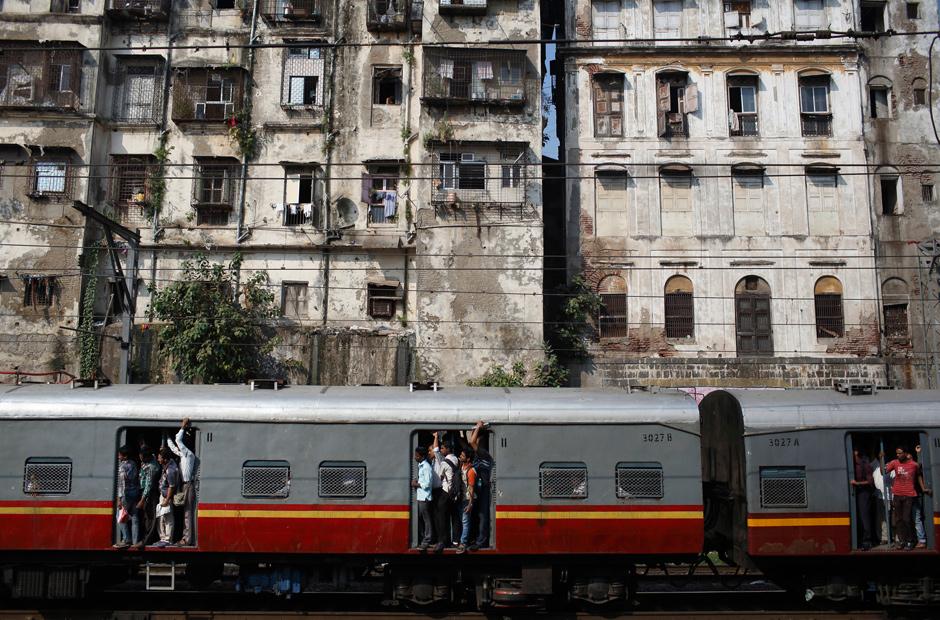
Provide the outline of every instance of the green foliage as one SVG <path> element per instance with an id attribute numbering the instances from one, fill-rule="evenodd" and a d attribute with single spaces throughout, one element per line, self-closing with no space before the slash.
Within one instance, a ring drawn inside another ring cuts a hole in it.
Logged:
<path id="1" fill-rule="evenodd" d="M 158 145 L 154 152 L 154 156 L 158 164 L 153 167 L 149 182 L 149 197 L 144 205 L 144 209 L 147 217 L 152 221 L 158 216 L 162 208 L 166 192 L 165 167 L 173 148 L 167 145 L 168 139 L 168 132 L 163 132 L 160 136 Z"/>
<path id="2" fill-rule="evenodd" d="M 409 45 L 402 50 L 402 56 L 410 68 L 414 66 L 416 58 L 413 46 Z"/>
<path id="3" fill-rule="evenodd" d="M 85 258 L 83 270 L 87 277 L 84 287 L 78 340 L 79 348 L 80 378 L 93 378 L 97 375 L 100 362 L 100 341 L 99 336 L 93 328 L 98 275 L 97 271 L 100 246 L 97 244 L 90 248 Z"/>
<path id="4" fill-rule="evenodd" d="M 262 329 L 265 320 L 275 317 L 277 312 L 273 293 L 265 287 L 266 276 L 261 272 L 250 275 L 241 288 L 242 304 L 233 295 L 242 258 L 237 254 L 228 265 L 210 262 L 206 256 L 200 255 L 192 261 L 183 262 L 180 279 L 167 287 L 154 293 L 150 309 L 154 317 L 167 323 L 160 336 L 160 355 L 170 359 L 176 372 L 188 383 L 243 382 L 258 368 L 262 357 L 271 351 L 275 342 L 266 338 Z"/>
<path id="5" fill-rule="evenodd" d="M 425 133 L 423 137 L 423 144 L 426 150 L 430 150 L 433 142 L 449 142 L 454 139 L 455 129 L 453 125 L 445 119 L 436 122 L 431 130 Z"/>
<path id="6" fill-rule="evenodd" d="M 258 137 L 250 122 L 250 114 L 247 110 L 238 114 L 230 121 L 229 136 L 231 140 L 241 156 L 245 159 L 252 159 L 256 154 L 258 146 Z"/>
<path id="7" fill-rule="evenodd" d="M 581 275 L 573 277 L 571 283 L 557 288 L 555 298 L 563 300 L 560 306 L 556 306 L 550 314 L 552 317 L 549 328 L 549 339 L 565 358 L 584 359 L 588 357 L 587 341 L 594 337 L 594 331 L 590 319 L 598 314 L 603 305 L 601 298 L 587 283 Z"/>
<path id="8" fill-rule="evenodd" d="M 515 361 L 508 372 L 502 365 L 494 365 L 481 376 L 467 381 L 467 386 L 478 387 L 563 387 L 567 385 L 569 373 L 567 369 L 562 366 L 557 356 L 547 343 L 543 343 L 544 356 L 542 360 L 533 362 L 528 370 L 524 361 Z"/>

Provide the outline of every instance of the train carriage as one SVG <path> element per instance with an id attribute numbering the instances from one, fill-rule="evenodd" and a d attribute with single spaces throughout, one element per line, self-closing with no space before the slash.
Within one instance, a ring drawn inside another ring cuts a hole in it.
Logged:
<path id="1" fill-rule="evenodd" d="M 0 394 L 0 481 L 0 555 L 5 583 L 15 595 L 32 596 L 79 592 L 99 571 L 173 561 L 193 567 L 189 575 L 205 578 L 223 561 L 240 565 L 243 575 L 263 578 L 261 563 L 271 564 L 278 575 L 288 569 L 291 591 L 324 590 L 324 584 L 349 585 L 349 575 L 370 574 L 397 597 L 420 603 L 453 598 L 458 587 L 470 589 L 481 604 L 528 604 L 562 590 L 574 597 L 600 602 L 627 596 L 627 576 L 636 561 L 692 558 L 702 551 L 703 518 L 697 410 L 693 399 L 678 393 L 652 395 L 618 391 L 460 388 L 411 392 L 406 388 L 295 387 L 251 392 L 247 386 L 113 386 L 97 390 L 28 385 L 4 387 Z M 463 436 L 480 418 L 490 423 L 482 438 L 496 461 L 491 483 L 491 533 L 488 547 L 468 556 L 421 556 L 415 548 L 417 526 L 412 488 L 413 447 L 428 444 L 434 431 Z M 111 549 L 117 535 L 115 513 L 116 449 L 144 442 L 156 447 L 172 436 L 182 416 L 193 418 L 191 447 L 198 457 L 198 499 L 194 547 L 133 553 Z"/>
<path id="2" fill-rule="evenodd" d="M 861 538 L 861 523 L 853 485 L 854 453 L 867 457 L 879 475 L 901 446 L 913 454 L 916 445 L 922 448 L 918 456 L 928 488 L 940 478 L 940 396 L 930 391 L 884 391 L 863 395 L 849 395 L 833 391 L 728 390 L 709 393 L 701 402 L 703 479 L 706 501 L 708 547 L 724 550 L 737 565 L 756 566 L 780 581 L 807 585 L 807 595 L 834 597 L 859 596 L 871 584 L 879 585 L 879 596 L 884 603 L 940 602 L 940 583 L 922 577 L 940 576 L 940 554 L 937 547 L 940 519 L 935 498 L 925 494 L 923 507 L 926 547 L 905 552 L 896 548 L 890 506 L 883 494 L 871 504 L 875 544 L 870 548 Z"/>

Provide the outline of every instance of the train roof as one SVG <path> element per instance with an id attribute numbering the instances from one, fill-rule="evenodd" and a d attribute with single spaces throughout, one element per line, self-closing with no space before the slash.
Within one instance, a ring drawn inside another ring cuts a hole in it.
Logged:
<path id="1" fill-rule="evenodd" d="M 731 390 L 713 392 L 706 397 L 706 403 L 724 393 L 736 399 L 743 417 L 745 432 L 764 432 L 788 429 L 830 428 L 865 429 L 869 428 L 940 427 L 940 390 L 886 390 L 864 395 L 850 395 L 832 390 Z"/>
<path id="2" fill-rule="evenodd" d="M 252 390 L 244 385 L 115 385 L 97 389 L 52 385 L 0 386 L 0 419 L 60 419 L 64 418 L 173 420 L 189 416 L 195 421 L 228 421 L 354 423 L 447 423 L 472 424 L 481 418 L 493 423 L 558 424 L 657 423 L 683 426 L 698 432 L 698 412 L 694 399 L 681 392 L 647 393 L 604 389 L 548 388 L 443 388 L 438 391 L 411 391 L 406 387 L 350 387 L 292 386 L 276 390 Z"/>

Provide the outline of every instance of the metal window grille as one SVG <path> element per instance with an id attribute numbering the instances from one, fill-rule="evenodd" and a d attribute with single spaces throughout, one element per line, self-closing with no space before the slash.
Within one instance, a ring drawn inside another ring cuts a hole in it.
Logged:
<path id="1" fill-rule="evenodd" d="M 308 283 L 282 283 L 282 316 L 287 318 L 300 319 L 308 318 Z"/>
<path id="2" fill-rule="evenodd" d="M 908 317 L 908 304 L 904 303 L 900 304 L 885 304 L 884 309 L 885 333 L 888 338 L 906 338 L 909 336 Z"/>
<path id="3" fill-rule="evenodd" d="M 196 206 L 196 222 L 197 226 L 227 226 L 230 214 L 230 210 L 226 208 L 220 208 L 201 206 Z"/>
<path id="4" fill-rule="evenodd" d="M 22 277 L 24 289 L 23 303 L 24 307 L 48 307 L 52 305 L 55 298 L 58 286 L 57 279 L 53 276 L 31 275 Z"/>
<path id="5" fill-rule="evenodd" d="M 316 108 L 324 105 L 326 95 L 325 90 L 325 72 L 327 56 L 327 50 L 315 46 L 311 47 L 289 47 L 283 59 L 281 105 L 290 108 Z"/>
<path id="6" fill-rule="evenodd" d="M 31 457 L 26 460 L 24 469 L 23 492 L 29 495 L 58 494 L 66 494 L 71 493 L 72 463 L 70 458 L 55 458 Z"/>
<path id="7" fill-rule="evenodd" d="M 821 293 L 815 295 L 815 309 L 817 337 L 822 338 L 840 337 L 844 335 L 844 323 L 842 295 L 835 293 Z"/>
<path id="8" fill-rule="evenodd" d="M 412 0 L 367 0 L 367 28 L 371 30 L 402 30 L 408 25 L 408 12 Z"/>
<path id="9" fill-rule="evenodd" d="M 618 137 L 623 135 L 623 75 L 600 74 L 594 76 L 593 85 L 595 137 Z"/>
<path id="10" fill-rule="evenodd" d="M 495 206 L 520 206 L 526 203 L 528 180 L 528 158 L 523 147 L 502 149 L 488 145 L 463 145 L 450 150 L 434 154 L 435 166 L 433 170 L 435 177 L 432 181 L 431 203 L 453 206 L 460 204 Z"/>
<path id="11" fill-rule="evenodd" d="M 107 6 L 109 12 L 119 14 L 115 16 L 124 16 L 138 18 L 165 18 L 169 11 L 169 2 L 166 0 L 109 0 Z"/>
<path id="12" fill-rule="evenodd" d="M 69 163 L 65 161 L 37 161 L 32 164 L 31 184 L 30 195 L 36 198 L 65 199 L 71 195 L 72 176 Z"/>
<path id="13" fill-rule="evenodd" d="M 50 12 L 55 13 L 67 13 L 76 14 L 81 13 L 81 0 L 50 0 Z"/>
<path id="14" fill-rule="evenodd" d="M 262 0 L 260 4 L 261 13 L 264 19 L 273 25 L 288 25 L 293 22 L 320 22 L 323 16 L 322 9 L 322 0 Z"/>
<path id="15" fill-rule="evenodd" d="M 526 100 L 528 87 L 531 80 L 526 73 L 527 61 L 526 53 L 521 50 L 500 50 L 429 48 L 424 52 L 423 96 L 428 102 L 451 103 L 459 102 L 478 103 L 523 104 Z"/>
<path id="16" fill-rule="evenodd" d="M 761 467 L 760 475 L 761 506 L 765 508 L 802 508 L 807 506 L 807 492 L 805 467 Z"/>
<path id="17" fill-rule="evenodd" d="M 921 184 L 921 197 L 923 202 L 934 202 L 934 184 Z"/>
<path id="18" fill-rule="evenodd" d="M 228 121 L 240 113 L 243 105 L 244 71 L 238 69 L 189 69 L 178 72 L 173 89 L 173 98 L 172 119 L 177 122 Z"/>
<path id="19" fill-rule="evenodd" d="M 389 319 L 394 317 L 398 300 L 397 287 L 368 284 L 368 315 L 373 318 Z"/>
<path id="20" fill-rule="evenodd" d="M 319 497 L 328 498 L 362 498 L 366 496 L 367 471 L 364 463 L 358 462 L 347 463 L 343 462 L 327 462 L 321 464 L 319 468 L 319 486 L 318 491 Z"/>
<path id="21" fill-rule="evenodd" d="M 439 0 L 439 13 L 485 13 L 487 6 L 487 0 Z"/>
<path id="22" fill-rule="evenodd" d="M 621 338 L 627 336 L 627 299 L 625 294 L 621 293 L 603 293 L 600 295 L 602 306 L 598 317 L 599 331 L 600 338 Z"/>
<path id="23" fill-rule="evenodd" d="M 121 224 L 131 227 L 145 226 L 149 221 L 147 214 L 147 202 L 149 198 L 149 183 L 151 167 L 155 165 L 155 159 L 149 156 L 138 157 L 112 156 L 111 175 L 112 176 L 110 198 L 115 209 L 117 217 Z"/>
<path id="24" fill-rule="evenodd" d="M 633 499 L 661 499 L 664 495 L 664 480 L 662 466 L 658 464 L 618 464 L 616 468 L 616 492 L 618 498 Z"/>
<path id="25" fill-rule="evenodd" d="M 163 93 L 161 82 L 163 67 L 161 63 L 141 65 L 132 65 L 122 64 L 116 69 L 115 80 L 117 93 L 114 99 L 114 108 L 112 114 L 115 121 L 127 123 L 139 123 L 143 124 L 156 123 L 159 119 L 162 111 Z"/>
<path id="26" fill-rule="evenodd" d="M 44 108 L 76 110 L 80 104 L 81 52 L 77 50 L 60 50 L 32 41 L 0 43 L 0 107 Z"/>
<path id="27" fill-rule="evenodd" d="M 682 292 L 666 293 L 664 297 L 665 315 L 665 329 L 667 338 L 686 338 L 694 336 L 694 299 L 692 293 Z"/>
<path id="28" fill-rule="evenodd" d="M 539 480 L 539 486 L 540 496 L 544 499 L 583 499 L 588 497 L 588 473 L 586 465 L 582 463 L 548 463 L 540 465 Z"/>
<path id="29" fill-rule="evenodd" d="M 287 461 L 247 461 L 242 468 L 241 494 L 245 498 L 285 498 L 289 496 L 290 490 L 290 467 Z"/>

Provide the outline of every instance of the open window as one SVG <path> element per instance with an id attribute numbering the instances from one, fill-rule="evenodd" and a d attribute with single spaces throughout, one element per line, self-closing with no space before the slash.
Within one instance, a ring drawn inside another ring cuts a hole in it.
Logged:
<path id="1" fill-rule="evenodd" d="M 884 77 L 879 76 L 869 80 L 868 86 L 869 90 L 869 111 L 871 119 L 887 119 L 891 118 L 893 113 L 892 104 L 892 82 Z"/>
<path id="2" fill-rule="evenodd" d="M 846 434 L 846 454 L 847 478 L 850 482 L 847 490 L 851 498 L 850 509 L 852 528 L 852 549 L 859 550 L 889 552 L 894 551 L 900 515 L 894 514 L 891 500 L 892 488 L 897 478 L 897 472 L 887 472 L 887 465 L 898 458 L 898 452 L 903 451 L 910 455 L 907 463 L 910 468 L 915 461 L 927 487 L 932 488 L 930 452 L 927 433 L 920 429 L 899 429 L 853 433 Z M 914 487 L 921 495 L 914 504 L 908 525 L 917 542 L 925 542 L 924 551 L 932 550 L 936 543 L 935 538 L 933 497 L 922 494 L 918 479 L 914 479 Z"/>
<path id="3" fill-rule="evenodd" d="M 305 164 L 301 163 L 281 162 L 284 167 L 284 202 L 276 205 L 277 210 L 282 210 L 282 222 L 284 226 L 292 227 L 303 226 L 313 226 L 317 228 L 321 226 L 321 210 L 323 187 L 323 177 L 322 170 L 315 163 Z"/>
<path id="4" fill-rule="evenodd" d="M 899 278 L 889 278 L 882 283 L 882 294 L 884 326 L 885 335 L 889 342 L 905 344 L 910 340 L 909 317 L 910 289 L 907 283 Z"/>
<path id="5" fill-rule="evenodd" d="M 400 105 L 402 102 L 402 69 L 400 66 L 396 67 L 385 67 L 375 66 L 373 69 L 373 105 Z"/>
<path id="6" fill-rule="evenodd" d="M 758 123 L 758 109 L 757 105 L 759 77 L 755 75 L 747 74 L 732 74 L 728 78 L 729 128 L 730 136 L 759 136 Z"/>
<path id="7" fill-rule="evenodd" d="M 723 4 L 725 29 L 741 30 L 749 28 L 751 24 L 751 16 L 752 4 L 751 0 L 724 0 Z"/>
<path id="8" fill-rule="evenodd" d="M 287 49 L 284 56 L 282 72 L 282 82 L 281 105 L 287 109 L 317 108 L 324 106 L 325 62 L 325 50 L 315 45 L 315 42 L 298 42 Z"/>
<path id="9" fill-rule="evenodd" d="M 801 127 L 802 135 L 808 137 L 828 137 L 832 135 L 832 114 L 830 104 L 830 89 L 831 77 L 827 74 L 813 73 L 806 72 L 799 77 Z"/>
<path id="10" fill-rule="evenodd" d="M 886 28 L 885 23 L 886 5 L 886 1 L 862 0 L 860 4 L 860 23 L 862 31 L 880 33 L 884 32 Z"/>
<path id="11" fill-rule="evenodd" d="M 927 84 L 925 79 L 919 77 L 912 80 L 912 98 L 914 107 L 922 107 L 927 105 Z"/>
<path id="12" fill-rule="evenodd" d="M 699 95 L 697 86 L 689 81 L 688 73 L 681 71 L 665 71 L 657 74 L 657 111 L 658 135 L 665 137 L 689 137 L 687 115 L 696 112 L 699 104 Z"/>

